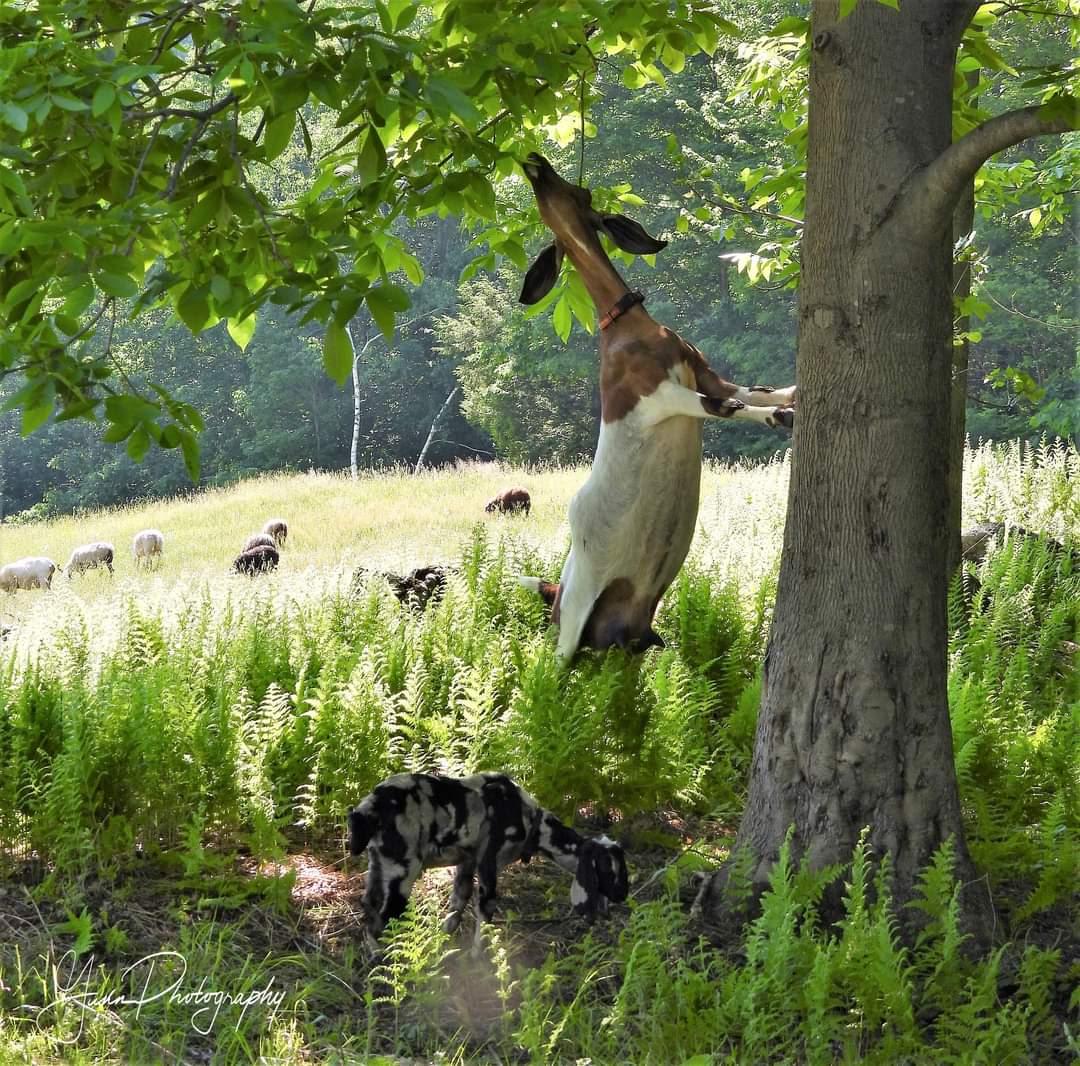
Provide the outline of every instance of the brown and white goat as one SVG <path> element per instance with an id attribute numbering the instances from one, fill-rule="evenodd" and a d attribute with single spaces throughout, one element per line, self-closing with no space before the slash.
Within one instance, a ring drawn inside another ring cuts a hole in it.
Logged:
<path id="1" fill-rule="evenodd" d="M 659 252 L 667 243 L 651 238 L 641 226 L 622 215 L 601 214 L 592 208 L 590 191 L 561 179 L 547 160 L 533 152 L 522 166 L 535 194 L 541 217 L 555 237 L 527 273 L 519 300 L 534 304 L 552 290 L 565 255 L 581 276 L 600 317 L 600 385 L 602 422 L 592 472 L 570 504 L 571 549 L 558 586 L 523 576 L 520 582 L 552 602 L 552 619 L 559 627 L 558 655 L 567 662 L 580 646 L 640 650 L 662 642 L 651 626 L 659 600 L 684 563 L 693 535 L 699 503 L 703 419 L 734 418 L 789 429 L 793 426 L 795 388 L 744 387 L 726 381 L 714 372 L 697 348 L 651 318 L 643 308 L 643 294 L 630 291 L 609 260 L 597 235 L 602 229 L 619 248 L 639 255 Z"/>

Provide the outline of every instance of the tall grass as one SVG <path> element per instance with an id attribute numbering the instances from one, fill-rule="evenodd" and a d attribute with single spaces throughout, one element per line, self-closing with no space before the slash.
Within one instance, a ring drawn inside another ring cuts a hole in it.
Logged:
<path id="1" fill-rule="evenodd" d="M 636 904 L 614 944 L 598 934 L 537 959 L 513 925 L 494 935 L 482 972 L 496 1009 L 479 1036 L 446 1007 L 454 946 L 437 933 L 437 904 L 419 893 L 380 970 L 357 975 L 352 939 L 253 957 L 245 918 L 205 918 L 206 913 L 292 915 L 295 871 L 283 857 L 340 838 L 343 812 L 382 778 L 399 770 L 506 770 L 567 819 L 587 807 L 603 818 L 659 809 L 735 822 L 743 802 L 780 544 L 787 465 L 709 468 L 695 552 L 662 604 L 657 626 L 669 646 L 642 657 L 583 655 L 569 673 L 557 666 L 542 604 L 511 580 L 516 571 L 554 576 L 566 547 L 565 505 L 585 471 L 466 471 L 350 481 L 329 475 L 267 478 L 206 497 L 0 530 L 3 558 L 100 536 L 121 541 L 148 523 L 166 530 L 168 562 L 158 575 L 94 575 L 7 602 L 14 630 L 0 656 L 0 877 L 26 879 L 28 863 L 45 875 L 33 898 L 65 915 L 34 958 L 0 946 L 0 1005 L 11 1011 L 47 1004 L 61 946 L 74 940 L 126 957 L 121 909 L 149 860 L 176 892 L 189 895 L 167 940 L 213 981 L 252 988 L 270 972 L 288 975 L 291 1008 L 269 1021 L 251 1016 L 218 1048 L 223 1062 L 303 1056 L 443 1053 L 462 1062 L 486 1045 L 499 1058 L 653 1062 L 698 1061 L 1026 1061 L 1070 1046 L 1060 1021 L 1059 956 L 1034 948 L 973 965 L 961 953 L 948 851 L 926 875 L 927 934 L 911 949 L 896 941 L 885 870 L 873 876 L 857 854 L 844 923 L 835 931 L 816 927 L 813 901 L 822 881 L 781 863 L 759 919 L 739 934 L 741 959 L 705 945 L 675 899 L 682 862 L 666 871 L 661 899 Z M 1080 813 L 1080 702 L 1074 649 L 1080 622 L 1080 579 L 1071 550 L 1011 540 L 979 566 L 980 593 L 968 602 L 958 581 L 951 600 L 950 697 L 958 771 L 972 854 L 990 879 L 1004 931 L 1021 937 L 1075 901 Z M 1076 451 L 1009 447 L 970 452 L 966 515 L 1048 530 L 1074 548 L 1079 527 Z M 96 1014 L 92 1026 L 49 1012 L 36 1026 L 0 1020 L 0 1051 L 42 1062 L 69 1036 L 91 1058 L 182 1056 L 190 1035 L 164 1007 L 136 1026 Z M 376 574 L 351 587 L 354 564 L 407 568 L 439 560 L 458 566 L 443 599 L 421 613 L 401 607 Z M 281 513 L 293 530 L 279 573 L 254 581 L 225 575 L 226 562 L 245 534 Z M 482 516 L 482 502 L 512 479 L 530 488 L 535 506 L 529 521 Z M 333 1041 L 316 1020 L 327 1013 L 349 1016 Z M 1017 968 L 1011 1000 L 998 994 L 1004 964 Z"/>

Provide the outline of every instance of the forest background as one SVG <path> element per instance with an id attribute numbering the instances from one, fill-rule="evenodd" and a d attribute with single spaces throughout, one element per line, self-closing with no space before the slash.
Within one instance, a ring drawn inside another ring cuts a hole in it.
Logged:
<path id="1" fill-rule="evenodd" d="M 724 377 L 746 383 L 786 384 L 794 379 L 797 261 L 781 237 L 785 215 L 801 216 L 797 131 L 779 122 L 761 80 L 783 76 L 785 36 L 776 32 L 774 55 L 757 39 L 800 5 L 763 3 L 739 12 L 740 37 L 723 37 L 715 56 L 689 56 L 681 72 L 630 87 L 621 68 L 602 64 L 589 108 L 583 161 L 579 124 L 573 116 L 551 131 L 564 148 L 554 159 L 563 172 L 614 190 L 628 211 L 671 242 L 651 271 L 639 263 L 628 274 L 631 285 L 646 290 L 650 314 L 694 340 Z M 531 316 L 516 303 L 524 262 L 477 256 L 485 236 L 467 231 L 446 203 L 440 213 L 405 225 L 426 278 L 388 343 L 364 307 L 350 325 L 357 352 L 358 466 L 369 469 L 416 462 L 438 412 L 457 386 L 426 457 L 435 466 L 463 458 L 504 458 L 518 463 L 571 462 L 592 456 L 599 414 L 596 342 L 571 316 L 572 288 L 554 315 Z M 1080 430 L 1075 221 L 1062 225 L 1062 212 L 1043 211 L 1033 175 L 1060 159 L 1060 145 L 1033 140 L 989 162 L 997 203 L 1004 187 L 1013 193 L 1008 212 L 978 210 L 969 255 L 973 260 L 967 426 L 972 439 L 1076 437 Z M 220 485 L 269 470 L 348 469 L 353 432 L 354 388 L 335 385 L 322 368 L 323 327 L 270 306 L 260 312 L 254 336 L 243 351 L 220 324 L 194 337 L 168 309 L 153 310 L 130 322 L 119 316 L 111 341 L 113 358 L 133 382 L 156 381 L 202 413 L 201 484 Z M 80 420 L 51 421 L 25 439 L 18 410 L 0 413 L 0 518 L 17 521 L 188 491 L 193 487 L 179 451 L 152 449 L 138 464 L 122 449 L 103 441 L 100 425 Z M 787 448 L 788 439 L 737 425 L 707 426 L 706 454 L 718 457 L 766 457 Z M 269 197 L 313 181 L 313 165 L 301 144 L 293 143 L 269 170 L 251 174 Z M 1022 21 L 1014 30 L 1009 55 L 1036 66 L 1069 61 L 1067 34 L 1050 34 L 1027 46 Z M 1015 78 L 982 86 L 980 104 L 992 113 L 1014 106 Z M 305 116 L 314 141 L 331 144 L 335 136 L 330 113 L 311 106 Z M 525 184 L 503 182 L 498 195 L 528 200 Z M 10 378 L 0 396 L 17 391 Z"/>

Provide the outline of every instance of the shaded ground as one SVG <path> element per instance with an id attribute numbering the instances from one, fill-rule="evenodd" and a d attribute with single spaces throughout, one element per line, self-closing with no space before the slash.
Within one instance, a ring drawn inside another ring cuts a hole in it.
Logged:
<path id="1" fill-rule="evenodd" d="M 306 1050 L 347 1046 L 359 1053 L 367 1033 L 378 1034 L 371 1053 L 436 1044 L 440 1036 L 464 1042 L 487 1062 L 486 1046 L 498 1036 L 507 1005 L 516 1005 L 521 990 L 516 978 L 582 937 L 586 925 L 569 911 L 569 875 L 544 858 L 506 868 L 499 877 L 500 907 L 488 937 L 501 951 L 475 950 L 471 909 L 421 996 L 408 995 L 410 973 L 398 974 L 396 995 L 363 940 L 361 907 L 367 858 L 344 859 L 340 839 L 294 841 L 281 862 L 261 865 L 242 855 L 226 862 L 210 854 L 205 870 L 178 869 L 175 855 L 136 860 L 110 880 L 88 877 L 74 907 L 53 896 L 37 863 L 26 862 L 0 886 L 0 976 L 0 1002 L 14 1027 L 62 1030 L 60 1001 L 70 1006 L 79 996 L 105 1019 L 126 1061 L 202 1062 L 235 1060 L 221 1040 L 242 1008 L 227 1003 L 218 1014 L 193 994 L 209 990 L 251 995 L 266 989 L 283 995 L 279 1004 L 255 1001 L 244 1013 L 244 1029 L 255 1041 L 284 1016 L 302 1027 Z M 703 865 L 717 860 L 730 836 L 715 823 L 688 824 L 673 815 L 597 827 L 627 843 L 632 871 L 631 898 L 648 901 L 664 893 L 664 875 L 674 862 Z M 418 911 L 430 918 L 445 914 L 453 870 L 428 870 L 414 892 Z M 627 918 L 627 905 L 619 905 L 592 930 L 601 942 L 614 943 Z M 110 987 L 117 996 L 161 995 L 151 1004 L 100 1002 Z M 171 959 L 152 965 L 145 960 L 167 949 L 183 956 L 187 969 L 180 973 Z M 175 996 L 192 993 L 191 1001 L 165 1006 L 165 990 L 176 980 Z M 69 1016 L 66 1029 L 75 1043 L 93 1046 Z M 683 875 L 680 893 L 688 909 L 695 891 Z M 10 975 L 21 969 L 37 971 L 17 988 Z M 77 918 L 85 913 L 88 936 L 80 942 Z"/>

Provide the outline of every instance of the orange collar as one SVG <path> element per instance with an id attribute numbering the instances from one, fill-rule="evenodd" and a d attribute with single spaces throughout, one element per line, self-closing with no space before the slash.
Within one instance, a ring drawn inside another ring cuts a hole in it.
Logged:
<path id="1" fill-rule="evenodd" d="M 602 331 L 607 328 L 634 305 L 644 302 L 646 296 L 640 291 L 633 291 L 626 294 L 615 304 L 613 308 L 600 319 L 599 326 Z"/>

